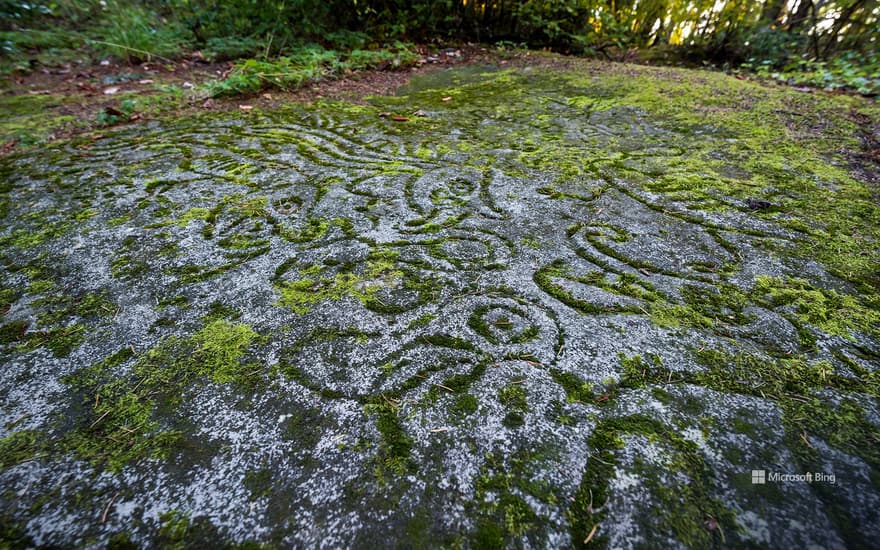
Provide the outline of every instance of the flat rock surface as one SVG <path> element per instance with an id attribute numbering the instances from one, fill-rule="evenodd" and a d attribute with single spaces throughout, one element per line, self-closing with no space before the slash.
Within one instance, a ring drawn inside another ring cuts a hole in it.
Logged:
<path id="1" fill-rule="evenodd" d="M 870 547 L 880 536 L 880 335 L 878 245 L 880 210 L 862 147 L 879 109 L 868 100 L 770 88 L 717 73 L 588 63 L 568 68 L 470 66 L 420 77 L 393 97 L 374 97 L 363 106 L 334 101 L 148 123 L 1 159 L 0 404 L 0 534 L 14 546 L 188 546 L 265 544 L 280 547 L 695 547 Z"/>

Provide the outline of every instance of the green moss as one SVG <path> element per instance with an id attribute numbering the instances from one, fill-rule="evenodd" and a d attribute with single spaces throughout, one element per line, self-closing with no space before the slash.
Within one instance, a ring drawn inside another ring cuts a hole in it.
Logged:
<path id="1" fill-rule="evenodd" d="M 304 227 L 296 231 L 290 230 L 281 230 L 279 233 L 281 237 L 293 243 L 302 243 L 314 241 L 324 236 L 330 227 L 330 223 L 326 219 L 309 218 Z"/>
<path id="2" fill-rule="evenodd" d="M 170 307 L 185 308 L 189 306 L 189 300 L 186 296 L 181 295 L 160 299 L 157 306 L 158 309 L 164 309 Z"/>
<path id="3" fill-rule="evenodd" d="M 207 281 L 241 265 L 243 260 L 238 259 L 218 266 L 188 264 L 178 267 L 166 269 L 166 273 L 176 276 L 182 284 L 189 284 Z"/>
<path id="4" fill-rule="evenodd" d="M 445 334 L 434 334 L 420 337 L 424 342 L 431 345 L 441 347 L 458 350 L 474 351 L 474 347 L 473 344 L 463 339 Z"/>
<path id="5" fill-rule="evenodd" d="M 561 386 L 566 394 L 567 402 L 577 402 L 588 403 L 594 401 L 593 384 L 584 381 L 575 374 L 557 369 L 551 369 L 550 372 L 555 382 Z"/>
<path id="6" fill-rule="evenodd" d="M 500 389 L 498 393 L 498 397 L 502 404 L 507 408 L 522 412 L 528 412 L 527 397 L 527 389 L 521 384 L 509 384 Z"/>
<path id="7" fill-rule="evenodd" d="M 42 333 L 35 333 L 34 336 L 38 342 L 40 338 L 45 338 L 41 343 L 46 347 L 51 350 L 56 357 L 66 357 L 85 340 L 84 326 L 76 324 L 66 327 L 52 330 Z"/>
<path id="8" fill-rule="evenodd" d="M 509 428 L 515 428 L 524 424 L 525 420 L 525 415 L 528 411 L 528 407 L 526 398 L 527 394 L 527 390 L 524 386 L 517 384 L 510 384 L 500 389 L 498 393 L 499 399 L 508 411 L 502 421 L 505 426 Z"/>
<path id="9" fill-rule="evenodd" d="M 661 478 L 662 472 L 646 471 L 642 473 L 646 485 L 659 503 L 651 517 L 658 524 L 652 529 L 658 529 L 689 547 L 708 547 L 721 542 L 719 530 L 709 530 L 706 526 L 707 517 L 714 519 L 725 533 L 736 533 L 735 514 L 710 495 L 716 482 L 695 444 L 685 439 L 663 424 L 646 416 L 636 415 L 626 417 L 603 420 L 594 430 L 588 441 L 591 455 L 573 503 L 568 511 L 572 538 L 580 547 L 596 525 L 601 525 L 604 515 L 603 504 L 610 499 L 609 480 L 615 478 L 616 464 L 615 452 L 625 446 L 622 437 L 629 435 L 643 435 L 671 446 L 674 454 L 667 469 L 673 472 L 680 471 L 689 481 L 666 488 Z M 608 544 L 601 526 L 592 539 L 592 544 Z"/>
<path id="10" fill-rule="evenodd" d="M 824 330 L 826 333 L 852 339 L 852 331 L 859 331 L 880 336 L 880 310 L 864 305 L 857 297 L 847 294 L 841 294 L 833 290 L 817 289 L 804 280 L 798 279 L 783 279 L 768 277 L 759 277 L 752 293 L 756 301 L 773 308 L 786 306 L 791 307 L 800 321 Z"/>
<path id="11" fill-rule="evenodd" d="M 69 96 L 50 94 L 22 94 L 16 95 L 4 94 L 0 99 L 0 110 L 6 113 L 0 126 L 0 138 L 3 142 L 18 141 L 24 146 L 30 146 L 42 144 L 49 139 L 55 129 L 78 122 L 76 118 L 65 113 L 62 107 L 65 102 L 71 100 Z M 81 95 L 73 94 L 73 98 L 79 99 Z"/>
<path id="12" fill-rule="evenodd" d="M 7 468 L 36 457 L 45 449 L 45 435 L 36 430 L 20 430 L 10 434 L 0 440 L 0 468 Z"/>
<path id="13" fill-rule="evenodd" d="M 13 343 L 22 341 L 25 337 L 25 333 L 29 325 L 26 321 L 13 321 L 0 326 L 0 344 L 7 345 Z"/>
<path id="14" fill-rule="evenodd" d="M 669 405 L 673 400 L 672 395 L 667 391 L 661 388 L 657 387 L 651 387 L 651 393 L 654 398 L 661 403 L 665 405 Z"/>
<path id="15" fill-rule="evenodd" d="M 640 355 L 636 355 L 629 357 L 622 353 L 617 356 L 623 370 L 622 379 L 629 382 L 631 386 L 640 387 L 640 381 L 646 377 L 648 365 L 645 363 Z"/>
<path id="16" fill-rule="evenodd" d="M 551 264 L 538 269 L 533 276 L 534 281 L 541 290 L 568 306 L 584 314 L 597 314 L 607 312 L 605 308 L 599 307 L 587 301 L 576 298 L 573 294 L 554 282 L 553 278 L 562 278 L 567 274 L 564 265 L 561 261 L 556 261 Z"/>
<path id="17" fill-rule="evenodd" d="M 0 315 L 4 315 L 17 300 L 21 294 L 13 288 L 10 288 L 0 284 Z"/>
<path id="18" fill-rule="evenodd" d="M 323 434 L 323 430 L 324 419 L 320 410 L 315 408 L 305 408 L 293 411 L 281 426 L 283 439 L 296 442 L 298 448 L 309 449 L 313 448 L 318 444 Z"/>
<path id="19" fill-rule="evenodd" d="M 427 326 L 435 319 L 437 318 L 437 315 L 432 313 L 427 313 L 420 316 L 409 323 L 406 330 L 410 330 Z"/>
<path id="20" fill-rule="evenodd" d="M 743 313 L 743 309 L 748 303 L 747 295 L 735 286 L 726 284 L 708 287 L 684 285 L 679 289 L 685 304 L 671 304 L 664 302 L 652 304 L 650 312 L 652 321 L 658 326 L 675 328 L 680 327 L 689 327 L 716 330 L 732 324 L 741 325 L 747 323 L 752 319 Z"/>
<path id="21" fill-rule="evenodd" d="M 194 384 L 207 379 L 217 383 L 252 384 L 254 366 L 241 364 L 241 357 L 257 336 L 249 326 L 216 319 L 189 339 L 169 338 L 142 356 L 125 372 L 119 368 L 133 357 L 133 351 L 125 348 L 103 360 L 66 378 L 65 382 L 74 389 L 80 401 L 76 407 L 83 410 L 73 430 L 64 435 L 59 448 L 73 450 L 79 457 L 98 463 L 107 463 L 110 469 L 117 470 L 127 463 L 149 457 L 164 458 L 183 435 L 180 431 L 171 427 L 163 418 L 174 417 L 174 410 Z"/>
<path id="22" fill-rule="evenodd" d="M 208 313 L 203 317 L 203 321 L 208 322 L 222 319 L 235 320 L 241 317 L 241 312 L 218 301 L 215 301 L 210 304 Z M 186 303 L 185 298 L 183 303 Z"/>
<path id="23" fill-rule="evenodd" d="M 129 279 L 138 277 L 149 272 L 149 266 L 147 262 L 130 254 L 122 254 L 113 259 L 111 263 L 111 273 L 113 277 L 121 279 Z"/>
<path id="24" fill-rule="evenodd" d="M 116 533 L 110 536 L 107 542 L 107 550 L 138 550 L 139 546 L 131 541 L 131 537 L 129 533 L 125 532 L 119 532 L 121 533 Z"/>
<path id="25" fill-rule="evenodd" d="M 376 426 L 381 438 L 379 459 L 380 467 L 397 475 L 402 475 L 409 471 L 414 471 L 417 465 L 411 458 L 411 451 L 414 440 L 405 432 L 398 416 L 399 410 L 392 400 L 385 398 L 366 405 L 367 412 L 376 415 Z"/>
<path id="26" fill-rule="evenodd" d="M 65 357 L 84 341 L 86 330 L 86 323 L 98 317 L 113 315 L 117 310 L 116 306 L 108 297 L 106 293 L 87 293 L 70 295 L 59 291 L 53 279 L 57 274 L 36 265 L 31 265 L 25 270 L 31 281 L 28 292 L 41 294 L 30 302 L 30 306 L 36 313 L 37 320 L 25 326 L 17 321 L 4 326 L 3 342 L 7 344 L 17 344 L 18 349 L 31 350 L 44 346 L 52 351 L 57 357 Z"/>
<path id="27" fill-rule="evenodd" d="M 276 287 L 281 295 L 278 304 L 287 307 L 300 314 L 305 314 L 310 310 L 312 305 L 329 300 L 338 300 L 348 297 L 356 299 L 373 310 L 382 311 L 382 304 L 375 296 L 381 290 L 392 286 L 405 274 L 396 268 L 396 252 L 385 250 L 374 250 L 370 255 L 362 274 L 358 274 L 341 270 L 332 275 L 323 275 L 325 267 L 316 265 L 299 270 L 303 277 L 295 280 L 285 281 L 281 279 L 284 273 L 291 268 L 292 263 L 278 268 L 275 275 Z"/>
<path id="28" fill-rule="evenodd" d="M 13 519 L 5 514 L 0 517 L 0 544 L 6 549 L 32 548 L 36 546 L 32 538 L 27 534 L 27 530 L 25 525 Z"/>
<path id="29" fill-rule="evenodd" d="M 44 221 L 40 229 L 16 229 L 8 235 L 0 236 L 0 246 L 6 247 L 11 246 L 17 247 L 23 249 L 29 249 L 34 248 L 50 240 L 60 237 L 69 231 L 73 225 L 68 222 L 50 222 Z"/>
<path id="30" fill-rule="evenodd" d="M 68 378 L 66 382 L 80 393 L 83 407 L 87 407 L 87 411 L 79 421 L 79 426 L 65 436 L 62 446 L 72 450 L 80 457 L 95 462 L 107 462 L 111 470 L 117 470 L 129 461 L 151 456 L 164 457 L 181 434 L 173 430 L 160 430 L 160 424 L 152 417 L 161 400 L 170 404 L 181 398 L 173 393 L 180 388 L 177 377 L 186 374 L 162 364 L 168 359 L 172 342 L 162 348 L 152 350 L 132 368 L 133 374 L 130 380 L 111 374 L 121 357 L 115 355 Z"/>
<path id="31" fill-rule="evenodd" d="M 200 363 L 200 373 L 208 375 L 211 379 L 218 383 L 226 383 L 241 380 L 246 370 L 253 366 L 242 366 L 240 360 L 245 351 L 258 336 L 247 324 L 234 324 L 225 320 L 217 320 L 211 322 L 195 335 L 193 340 L 196 345 L 194 359 Z"/>
<path id="32" fill-rule="evenodd" d="M 461 394 L 456 396 L 450 408 L 450 413 L 462 415 L 469 415 L 475 413 L 478 409 L 478 400 L 473 394 Z"/>
<path id="33" fill-rule="evenodd" d="M 531 539 L 531 535 L 538 535 L 544 528 L 546 519 L 539 516 L 525 498 L 551 506 L 556 506 L 556 496 L 551 485 L 535 477 L 535 473 L 542 470 L 559 457 L 548 447 L 540 446 L 534 449 L 528 448 L 518 449 L 506 460 L 492 452 L 486 454 L 486 459 L 474 484 L 476 494 L 471 506 L 475 515 L 477 530 L 470 535 L 473 546 L 482 545 L 489 547 L 508 547 L 525 538 Z"/>
<path id="34" fill-rule="evenodd" d="M 270 494 L 273 487 L 274 473 L 270 468 L 261 468 L 260 469 L 247 471 L 245 475 L 244 484 L 250 493 L 250 500 L 256 500 L 266 497 Z"/>
<path id="35" fill-rule="evenodd" d="M 468 320 L 468 326 L 478 334 L 483 337 L 492 344 L 497 344 L 498 340 L 492 332 L 492 328 L 483 316 L 491 309 L 491 306 L 480 306 L 474 310 L 474 311 Z"/>
<path id="36" fill-rule="evenodd" d="M 172 510 L 161 513 L 159 517 L 161 524 L 158 530 L 157 536 L 157 540 L 163 547 L 176 550 L 181 550 L 187 547 L 186 541 L 191 527 L 189 515 L 177 510 Z"/>
<path id="37" fill-rule="evenodd" d="M 480 550 L 502 550 L 506 548 L 505 537 L 505 532 L 502 526 L 494 521 L 490 520 L 483 520 L 478 525 L 472 541 L 475 549 Z"/>

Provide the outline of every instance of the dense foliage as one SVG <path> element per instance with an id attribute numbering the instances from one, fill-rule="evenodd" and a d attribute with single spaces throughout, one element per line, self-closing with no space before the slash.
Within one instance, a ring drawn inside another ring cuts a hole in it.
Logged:
<path id="1" fill-rule="evenodd" d="M 638 50 L 644 57 L 742 65 L 770 74 L 808 73 L 807 82 L 845 75 L 846 87 L 872 90 L 880 37 L 880 2 L 876 0 L 548 0 L 150 0 L 139 2 L 128 0 L 0 0 L 0 44 L 3 56 L 13 59 L 23 52 L 59 52 L 87 45 L 92 52 L 134 61 L 157 57 L 173 58 L 186 50 L 198 50 L 209 60 L 286 55 L 305 44 L 316 43 L 324 47 L 345 51 L 370 49 L 397 40 L 423 42 L 462 40 L 552 48 L 560 51 L 623 58 Z M 861 77 L 868 79 L 867 87 L 860 81 L 848 82 Z M 844 61 L 832 61 L 847 53 Z"/>

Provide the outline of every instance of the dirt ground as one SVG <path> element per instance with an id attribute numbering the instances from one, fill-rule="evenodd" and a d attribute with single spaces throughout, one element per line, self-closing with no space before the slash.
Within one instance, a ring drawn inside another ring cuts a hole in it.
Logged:
<path id="1" fill-rule="evenodd" d="M 289 102 L 309 103 L 323 98 L 340 99 L 360 103 L 370 95 L 385 95 L 406 84 L 415 76 L 456 66 L 481 63 L 515 67 L 527 64 L 562 68 L 571 66 L 573 59 L 541 52 L 518 51 L 503 51 L 477 45 L 464 45 L 456 48 L 436 48 L 421 46 L 416 49 L 423 58 L 415 66 L 400 70 L 373 69 L 350 72 L 339 78 L 330 78 L 310 83 L 296 91 L 270 90 L 259 94 L 230 98 L 211 98 L 200 87 L 207 82 L 225 78 L 233 66 L 232 62 L 210 63 L 204 60 L 198 52 L 173 64 L 158 62 L 131 64 L 108 61 L 85 66 L 44 67 L 27 74 L 14 75 L 6 80 L 0 93 L 0 103 L 25 96 L 51 96 L 57 99 L 47 106 L 40 119 L 46 133 L 44 142 L 105 130 L 111 125 L 98 123 L 100 113 L 120 115 L 119 104 L 126 99 L 146 99 L 149 107 L 137 109 L 112 127 L 166 116 L 186 116 L 197 112 L 276 107 Z M 19 138 L 0 135 L 0 154 L 6 154 L 30 145 Z M 9 112 L 14 113 L 14 107 L 8 107 Z M 168 96 L 168 101 L 162 101 L 163 96 Z"/>

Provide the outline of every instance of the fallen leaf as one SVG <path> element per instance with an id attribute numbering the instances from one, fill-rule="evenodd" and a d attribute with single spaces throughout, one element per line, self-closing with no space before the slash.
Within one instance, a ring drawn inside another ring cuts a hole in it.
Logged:
<path id="1" fill-rule="evenodd" d="M 253 108 L 253 106 L 249 105 L 239 105 L 240 110 L 247 112 L 252 110 Z"/>
<path id="2" fill-rule="evenodd" d="M 16 144 L 16 140 L 10 140 L 2 145 L 1 147 L 0 145 L 0 152 L 6 153 L 14 148 Z"/>
<path id="3" fill-rule="evenodd" d="M 422 110 L 417 110 L 413 115 L 413 116 L 422 117 L 426 117 L 428 116 L 427 113 Z"/>
<path id="4" fill-rule="evenodd" d="M 139 80 L 139 84 L 145 85 L 146 84 L 150 84 L 154 83 L 154 80 L 150 79 L 141 79 L 143 80 Z"/>
<path id="5" fill-rule="evenodd" d="M 94 134 L 96 135 L 92 135 L 91 138 L 93 141 L 96 140 L 104 138 L 106 136 L 103 134 Z"/>
<path id="6" fill-rule="evenodd" d="M 44 90 L 29 90 L 28 93 L 32 95 L 42 95 L 49 94 L 52 92 L 51 91 L 47 89 L 42 89 Z"/>
<path id="7" fill-rule="evenodd" d="M 185 89 L 190 89 L 194 88 L 194 85 L 191 83 L 187 81 L 188 82 L 183 82 L 181 86 Z"/>
<path id="8" fill-rule="evenodd" d="M 214 101 L 212 98 L 208 98 L 203 102 L 202 107 L 207 109 L 215 107 L 214 106 Z"/>
<path id="9" fill-rule="evenodd" d="M 390 118 L 395 121 L 402 122 L 409 120 L 407 119 L 409 118 L 402 116 L 394 116 Z"/>
<path id="10" fill-rule="evenodd" d="M 119 91 L 119 87 L 110 87 L 104 89 L 103 92 L 106 95 L 111 95 L 115 94 Z"/>
<path id="11" fill-rule="evenodd" d="M 113 107 L 106 107 L 105 110 L 105 114 L 120 117 L 125 117 L 125 114 L 121 111 L 120 110 Z"/>
<path id="12" fill-rule="evenodd" d="M 268 93 L 264 93 L 261 97 L 265 98 L 264 99 L 270 100 L 274 99 L 272 95 Z"/>
<path id="13" fill-rule="evenodd" d="M 141 119 L 143 117 L 139 114 L 135 113 L 136 114 L 132 114 L 129 118 L 129 121 L 136 121 Z"/>
<path id="14" fill-rule="evenodd" d="M 389 112 L 382 112 L 377 115 L 381 118 L 385 118 L 391 116 L 391 113 Z"/>
<path id="15" fill-rule="evenodd" d="M 451 96 L 446 96 L 441 99 L 441 101 L 446 102 L 448 102 L 452 100 L 454 98 Z"/>
<path id="16" fill-rule="evenodd" d="M 734 75 L 736 79 L 742 80 L 746 80 L 746 77 L 740 74 L 735 74 L 737 75 Z"/>

